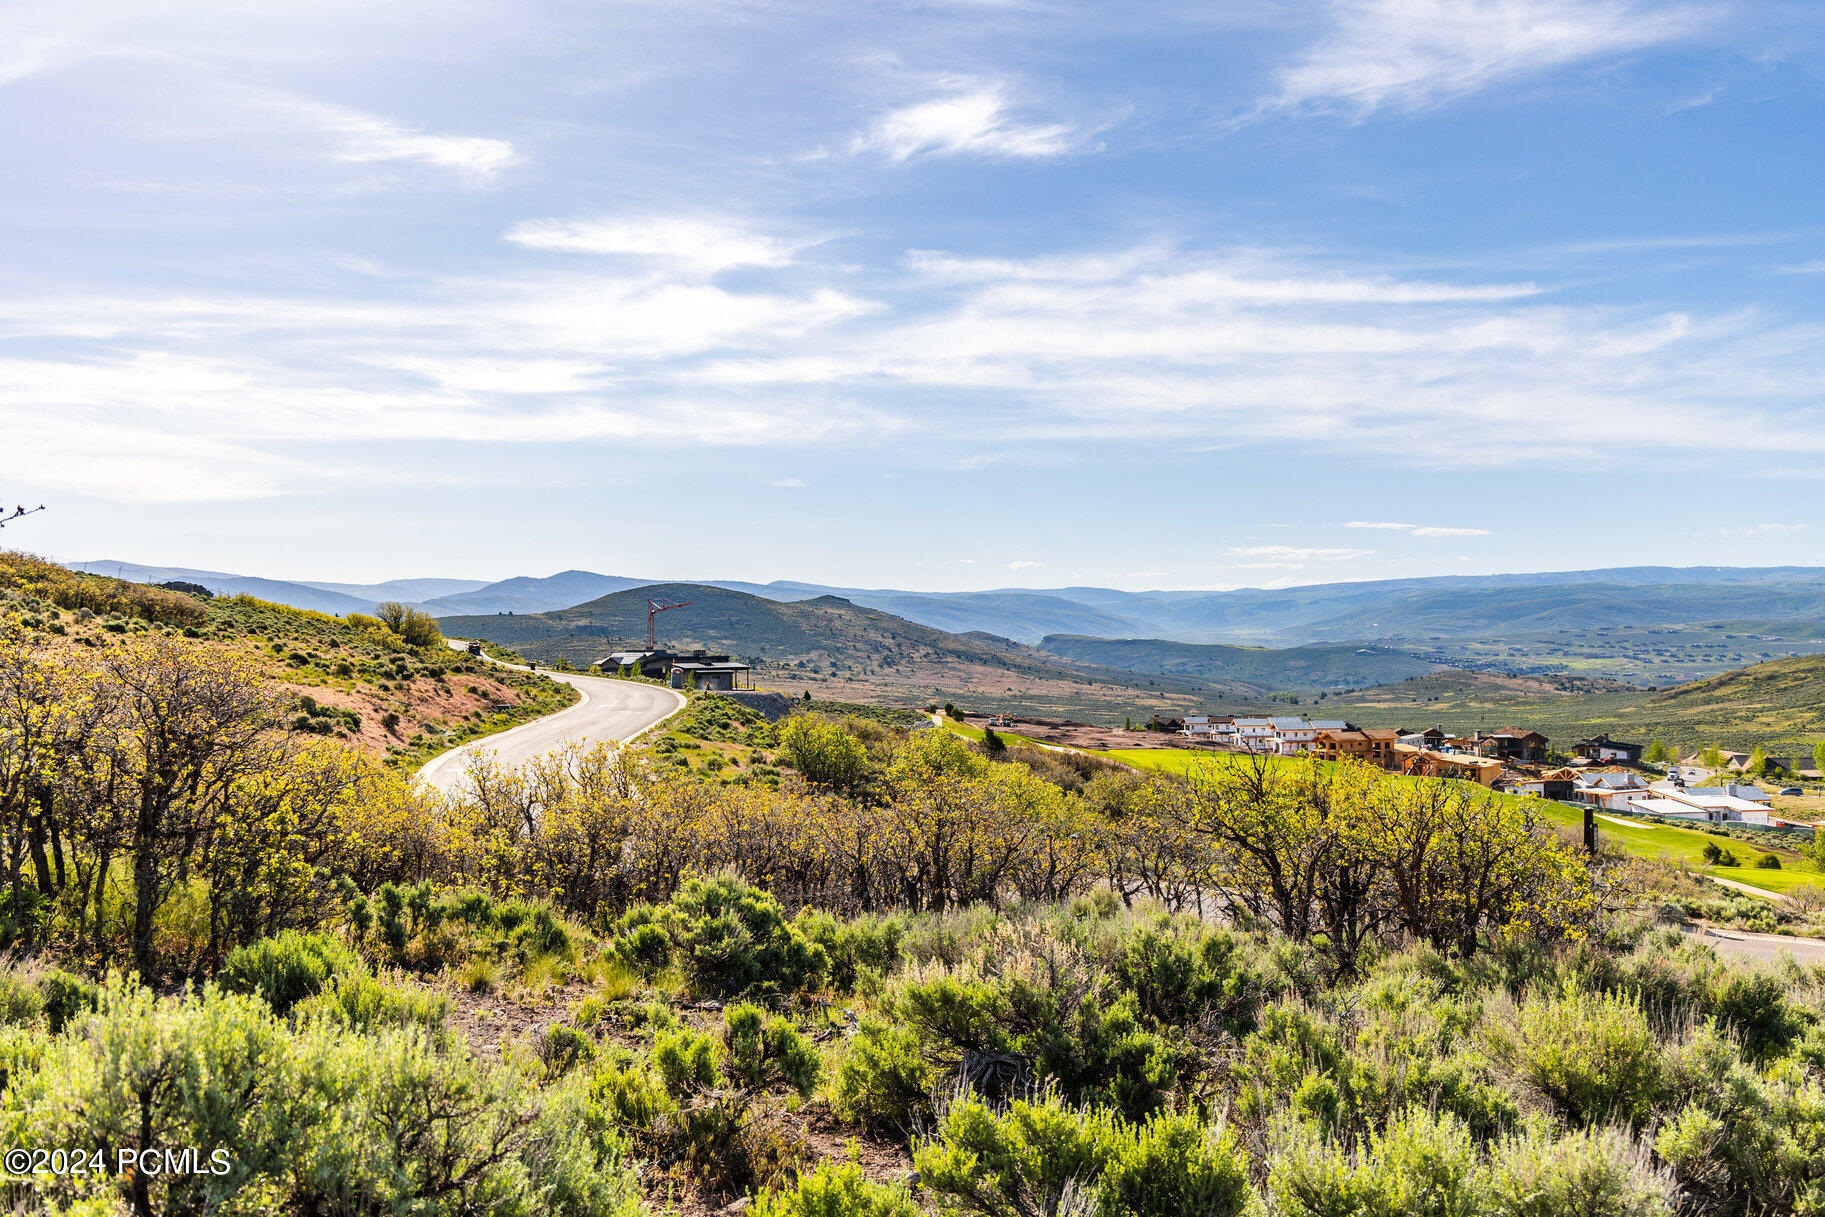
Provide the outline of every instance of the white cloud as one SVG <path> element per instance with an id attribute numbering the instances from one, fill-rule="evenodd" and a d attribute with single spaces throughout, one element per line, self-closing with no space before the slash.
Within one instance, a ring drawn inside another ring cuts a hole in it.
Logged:
<path id="1" fill-rule="evenodd" d="M 1045 563 L 1036 561 L 1026 560 L 1019 560 L 1008 563 L 1008 570 L 1015 571 L 1045 566 Z"/>
<path id="2" fill-rule="evenodd" d="M 1375 551 L 1362 549 L 1276 546 L 1229 547 L 1225 552 L 1228 556 L 1270 559 L 1285 562 L 1317 562 L 1348 561 L 1368 556 Z"/>
<path id="3" fill-rule="evenodd" d="M 535 250 L 623 255 L 654 259 L 714 273 L 737 267 L 782 267 L 791 262 L 796 247 L 782 241 L 721 220 L 665 217 L 634 218 L 544 219 L 520 223 L 505 233 L 507 241 Z"/>
<path id="4" fill-rule="evenodd" d="M 1069 122 L 1039 122 L 1020 119 L 1004 85 L 957 82 L 942 96 L 897 108 L 882 116 L 850 145 L 853 152 L 875 152 L 894 162 L 904 162 L 918 156 L 974 155 L 992 158 L 1038 160 L 1059 158 L 1086 149 L 1095 134 Z"/>
<path id="5" fill-rule="evenodd" d="M 495 138 L 435 134 L 412 130 L 372 116 L 344 110 L 343 117 L 332 125 L 347 137 L 339 155 L 344 160 L 361 163 L 392 161 L 416 161 L 458 171 L 464 178 L 477 183 L 490 182 L 518 159 L 512 144 Z"/>
<path id="6" fill-rule="evenodd" d="M 1631 51 L 1686 37 L 1704 26 L 1696 7 L 1639 4 L 1624 0 L 1335 0 L 1333 29 L 1280 74 L 1278 91 L 1268 108 L 1342 109 L 1364 115 L 1383 108 L 1418 110 L 1516 78 L 1543 73 L 1597 57 Z"/>
<path id="7" fill-rule="evenodd" d="M 774 487 L 785 488 L 803 488 L 809 486 L 807 482 L 798 478 L 791 477 L 771 481 L 767 484 Z"/>
<path id="8" fill-rule="evenodd" d="M 1782 274 L 1825 274 L 1825 259 L 1816 259 L 1780 268 Z"/>
<path id="9" fill-rule="evenodd" d="M 1806 528 L 1806 523 L 1762 523 L 1732 527 L 1723 527 L 1716 530 L 1723 535 L 1739 535 L 1754 536 L 1795 533 Z"/>
<path id="10" fill-rule="evenodd" d="M 1458 537 L 1491 535 L 1490 530 L 1477 528 L 1461 527 L 1425 526 L 1408 523 L 1351 521 L 1344 524 L 1345 528 L 1403 531 L 1422 537 Z"/>
<path id="11" fill-rule="evenodd" d="M 1017 452 L 1106 450 L 1109 445 L 1347 452 L 1404 466 L 1485 467 L 1646 459 L 1702 466 L 1724 452 L 1784 451 L 1796 463 L 1825 455 L 1825 424 L 1815 403 L 1817 332 L 1748 314 L 1708 317 L 1554 303 L 1547 290 L 1362 267 L 1306 253 L 1207 252 L 1156 242 L 1125 249 L 989 263 L 945 257 L 870 279 L 875 297 L 819 283 L 855 281 L 844 268 L 756 266 L 756 283 L 724 288 L 663 251 L 634 266 L 589 261 L 499 278 L 356 277 L 347 295 L 25 294 L 0 299 L 0 334 L 19 355 L 0 367 L 0 464 L 13 474 L 62 457 L 33 419 L 57 413 L 71 433 L 138 436 L 150 428 L 178 438 L 143 446 L 144 479 L 192 448 L 207 462 L 163 483 L 246 495 L 295 484 L 299 470 L 262 457 L 293 442 L 344 446 L 330 464 L 349 470 L 360 444 L 435 436 L 443 441 L 794 445 L 890 438 L 957 468 L 979 468 Z M 1368 551 L 1280 546 L 1231 555 L 1269 563 L 1344 561 Z M 1430 524 L 1422 519 L 1348 525 L 1435 538 L 1490 536 L 1488 529 Z M 935 262 L 957 269 L 948 279 L 931 277 Z M 1635 441 L 1656 434 L 1651 459 Z"/>

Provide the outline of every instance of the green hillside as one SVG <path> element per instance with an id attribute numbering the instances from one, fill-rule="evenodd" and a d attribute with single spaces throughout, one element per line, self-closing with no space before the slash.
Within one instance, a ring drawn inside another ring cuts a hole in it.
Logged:
<path id="1" fill-rule="evenodd" d="M 1815 742 L 1825 737 L 1825 656 L 1803 656 L 1765 662 L 1668 689 L 1656 690 L 1566 676 L 1529 678 L 1477 672 L 1447 671 L 1360 693 L 1331 704 L 1332 710 L 1366 726 L 1398 726 L 1437 723 L 1459 731 L 1513 724 L 1540 730 L 1562 747 L 1598 731 L 1641 742 L 1655 738 L 1687 749 L 1714 744 L 1745 751 L 1759 744 L 1771 752 L 1809 755 Z"/>
<path id="2" fill-rule="evenodd" d="M 615 650 L 644 648 L 648 597 L 690 602 L 688 607 L 658 617 L 658 642 L 664 647 L 727 652 L 754 666 L 756 684 L 833 699 L 905 705 L 950 700 L 974 706 L 1111 723 L 1155 713 L 1183 713 L 1216 704 L 1254 705 L 1247 692 L 1213 688 L 1206 682 L 1171 676 L 1151 676 L 1072 662 L 987 633 L 952 634 L 831 596 L 785 603 L 723 588 L 686 584 L 662 584 L 614 593 L 569 609 L 539 614 L 442 618 L 440 625 L 450 636 L 483 638 L 509 646 L 534 660 L 586 666 Z"/>
<path id="3" fill-rule="evenodd" d="M 1180 677 L 1251 689 L 1263 694 L 1285 691 L 1333 691 L 1389 684 L 1433 671 L 1439 665 L 1405 652 L 1384 647 L 1349 644 L 1272 649 L 1214 644 L 1183 643 L 1159 639 L 1108 639 L 1054 633 L 1042 640 L 1040 649 L 1066 658 L 1128 671 Z"/>

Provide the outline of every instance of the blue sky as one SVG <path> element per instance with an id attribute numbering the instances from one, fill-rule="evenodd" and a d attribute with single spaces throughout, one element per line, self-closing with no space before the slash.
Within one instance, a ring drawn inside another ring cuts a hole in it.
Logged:
<path id="1" fill-rule="evenodd" d="M 492 3 L 26 0 L 0 12 L 0 498 L 49 504 L 3 540 L 74 560 L 105 556 L 305 579 L 542 574 L 571 566 L 639 576 L 776 579 L 937 589 L 1007 586 L 1213 587 L 1629 564 L 1825 564 L 1825 174 L 1825 14 L 1813 3 L 1464 0 L 1080 4 L 1017 0 Z"/>

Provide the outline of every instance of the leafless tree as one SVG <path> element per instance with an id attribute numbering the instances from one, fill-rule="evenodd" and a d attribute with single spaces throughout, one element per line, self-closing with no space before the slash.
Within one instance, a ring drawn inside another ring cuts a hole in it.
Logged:
<path id="1" fill-rule="evenodd" d="M 8 523 L 28 515 L 37 513 L 45 509 L 42 504 L 37 507 L 29 509 L 22 505 L 16 506 L 10 514 L 5 513 L 4 508 L 0 508 L 0 527 L 4 527 Z"/>

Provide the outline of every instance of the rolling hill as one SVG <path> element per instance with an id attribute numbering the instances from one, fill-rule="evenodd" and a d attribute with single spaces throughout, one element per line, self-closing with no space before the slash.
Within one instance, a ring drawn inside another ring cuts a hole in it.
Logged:
<path id="1" fill-rule="evenodd" d="M 1076 661 L 1129 671 L 1181 677 L 1234 687 L 1247 687 L 1263 695 L 1280 692 L 1357 689 L 1400 681 L 1435 670 L 1439 664 L 1396 649 L 1352 644 L 1274 649 L 1176 642 L 1157 639 L 1109 639 L 1057 634 L 1043 638 L 1040 650 Z"/>
<path id="2" fill-rule="evenodd" d="M 442 595 L 422 602 L 424 609 L 440 617 L 500 613 L 539 613 L 575 606 L 611 593 L 643 585 L 646 581 L 618 576 L 607 576 L 579 570 L 570 570 L 546 577 L 517 577 L 479 586 L 458 594 Z"/>
<path id="3" fill-rule="evenodd" d="M 376 600 L 301 582 L 269 579 L 191 568 L 150 566 L 113 560 L 64 563 L 70 570 L 140 583 L 188 582 L 202 586 L 219 595 L 248 595 L 287 606 L 339 615 L 372 610 Z"/>
<path id="4" fill-rule="evenodd" d="M 1167 676 L 1149 676 L 1072 662 L 987 633 L 949 633 L 830 595 L 783 602 L 713 586 L 674 583 L 643 586 L 552 613 L 445 618 L 440 624 L 451 637 L 479 637 L 506 645 L 535 660 L 586 666 L 612 650 L 644 647 L 648 596 L 690 602 L 690 607 L 659 617 L 659 642 L 675 649 L 701 648 L 733 654 L 755 666 L 755 684 L 829 699 L 904 704 L 952 700 L 983 707 L 1105 722 L 1233 704 L 1252 706 L 1250 691 L 1218 688 L 1207 682 Z"/>
<path id="5" fill-rule="evenodd" d="M 1366 726 L 1397 726 L 1439 723 L 1458 732 L 1511 724 L 1539 729 L 1563 749 L 1582 737 L 1601 732 L 1642 742 L 1657 738 L 1686 752 L 1714 744 L 1739 751 L 1761 745 L 1771 753 L 1810 756 L 1814 744 L 1825 737 L 1825 656 L 1813 655 L 1773 660 L 1662 690 L 1633 687 L 1617 682 L 1565 676 L 1521 677 L 1485 672 L 1444 671 L 1325 703 L 1328 708 Z"/>
<path id="6" fill-rule="evenodd" d="M 1451 576 L 1229 591 L 1129 591 L 1090 587 L 943 592 L 851 588 L 783 580 L 765 583 L 710 579 L 692 581 L 777 602 L 800 602 L 831 595 L 934 628 L 960 633 L 980 631 L 1033 644 L 1052 634 L 1275 648 L 1358 645 L 1363 639 L 1440 664 L 1537 674 L 1563 670 L 1664 687 L 1761 659 L 1825 650 L 1825 568 L 1642 567 L 1484 576 Z M 155 582 L 179 578 L 329 612 L 350 612 L 395 591 L 440 616 L 551 612 L 623 590 L 664 585 L 653 580 L 573 570 L 542 578 L 517 577 L 479 586 L 456 580 L 407 580 L 371 585 L 257 579 L 214 572 L 108 563 L 85 564 L 86 568 Z M 469 584 L 469 589 L 445 593 L 439 584 Z"/>

